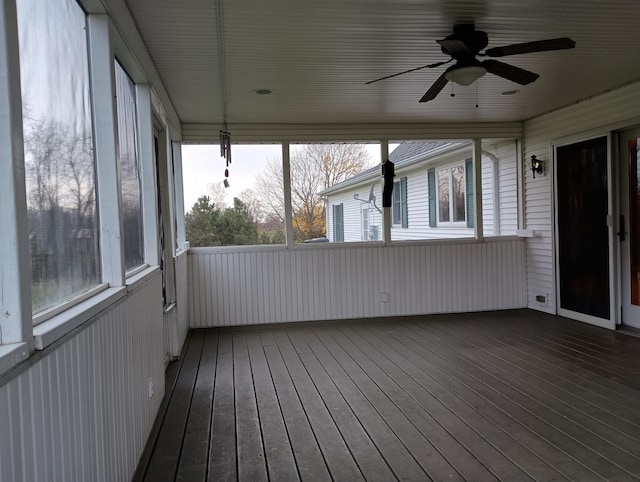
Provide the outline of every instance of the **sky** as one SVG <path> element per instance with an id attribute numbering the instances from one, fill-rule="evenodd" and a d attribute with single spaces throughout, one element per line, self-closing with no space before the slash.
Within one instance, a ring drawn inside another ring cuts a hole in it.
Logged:
<path id="1" fill-rule="evenodd" d="M 216 183 L 222 186 L 226 165 L 224 158 L 220 157 L 220 145 L 186 144 L 182 146 L 182 155 L 185 211 L 188 212 L 199 197 L 209 193 L 209 185 Z M 253 187 L 255 178 L 267 161 L 272 158 L 282 160 L 282 148 L 280 144 L 262 144 L 242 145 L 232 144 L 231 148 L 232 156 L 232 162 L 229 167 L 229 187 L 225 189 L 226 195 L 225 200 L 228 204 L 244 190 Z M 370 155 L 370 164 L 380 163 L 380 149 L 379 144 L 367 144 L 366 148 Z M 292 149 L 297 148 L 293 144 Z"/>

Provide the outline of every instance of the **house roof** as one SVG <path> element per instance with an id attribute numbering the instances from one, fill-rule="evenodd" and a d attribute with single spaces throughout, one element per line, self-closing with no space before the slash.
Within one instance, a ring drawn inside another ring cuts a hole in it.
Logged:
<path id="1" fill-rule="evenodd" d="M 437 155 L 452 151 L 463 146 L 468 146 L 470 142 L 435 141 L 407 141 L 399 144 L 394 150 L 389 153 L 389 160 L 394 163 L 395 172 L 398 173 L 416 164 L 425 162 Z M 322 196 L 337 192 L 349 187 L 355 186 L 373 180 L 379 180 L 381 176 L 381 166 L 377 165 L 328 188 L 318 193 Z"/>

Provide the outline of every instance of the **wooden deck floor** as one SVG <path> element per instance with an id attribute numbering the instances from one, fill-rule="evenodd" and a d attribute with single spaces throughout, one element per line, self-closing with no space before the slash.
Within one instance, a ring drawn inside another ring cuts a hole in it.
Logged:
<path id="1" fill-rule="evenodd" d="M 252 330 L 192 330 L 184 357 L 169 368 L 165 413 L 161 415 L 134 479 L 148 481 L 307 480 L 314 481 L 397 480 L 539 480 L 640 480 L 640 339 L 552 316 L 524 310 L 518 311 L 386 319 L 379 321 L 289 325 Z"/>

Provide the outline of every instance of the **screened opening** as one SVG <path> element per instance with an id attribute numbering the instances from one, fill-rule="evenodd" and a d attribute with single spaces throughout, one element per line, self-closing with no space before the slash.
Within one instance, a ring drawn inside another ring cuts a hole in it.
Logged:
<path id="1" fill-rule="evenodd" d="M 350 242 L 377 241 L 381 239 L 382 227 L 382 198 L 380 176 L 380 145 L 375 143 L 340 142 L 342 143 L 300 144 L 291 146 L 291 182 L 294 238 L 295 242 Z"/>
<path id="2" fill-rule="evenodd" d="M 137 144 L 138 144 L 137 133 L 135 84 L 116 60 L 115 65 L 115 78 L 117 109 L 118 141 L 118 168 L 119 172 L 124 248 L 125 268 L 128 272 L 144 263 L 144 249 L 140 173 Z"/>
<path id="3" fill-rule="evenodd" d="M 36 314 L 87 291 L 100 283 L 99 243 L 96 211 L 95 176 L 85 13 L 74 0 L 20 0 L 17 5 L 22 90 L 25 164 L 32 286 L 32 312 Z"/>
<path id="4" fill-rule="evenodd" d="M 220 145 L 182 145 L 186 237 L 192 247 L 285 244 L 285 214 L 282 166 L 282 148 L 281 144 L 231 145 L 231 163 L 227 167 L 225 159 L 220 156 Z"/>

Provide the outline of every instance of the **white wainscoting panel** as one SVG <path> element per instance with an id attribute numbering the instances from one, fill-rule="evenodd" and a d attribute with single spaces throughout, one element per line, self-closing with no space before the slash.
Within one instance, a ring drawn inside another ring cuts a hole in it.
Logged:
<path id="1" fill-rule="evenodd" d="M 0 387 L 0 482 L 37 481 L 65 482 L 72 481 L 130 481 L 145 445 L 164 392 L 161 281 L 157 275 L 108 310 L 86 328 L 33 362 L 31 366 Z M 149 398 L 149 379 L 154 383 L 154 395 Z"/>
<path id="2" fill-rule="evenodd" d="M 384 316 L 494 310 L 526 307 L 524 240 L 517 238 L 495 238 L 482 243 L 458 241 L 382 246 L 352 245 L 311 248 L 252 250 L 241 251 L 210 248 L 196 248 L 189 251 L 190 327 L 220 326 Z"/>

